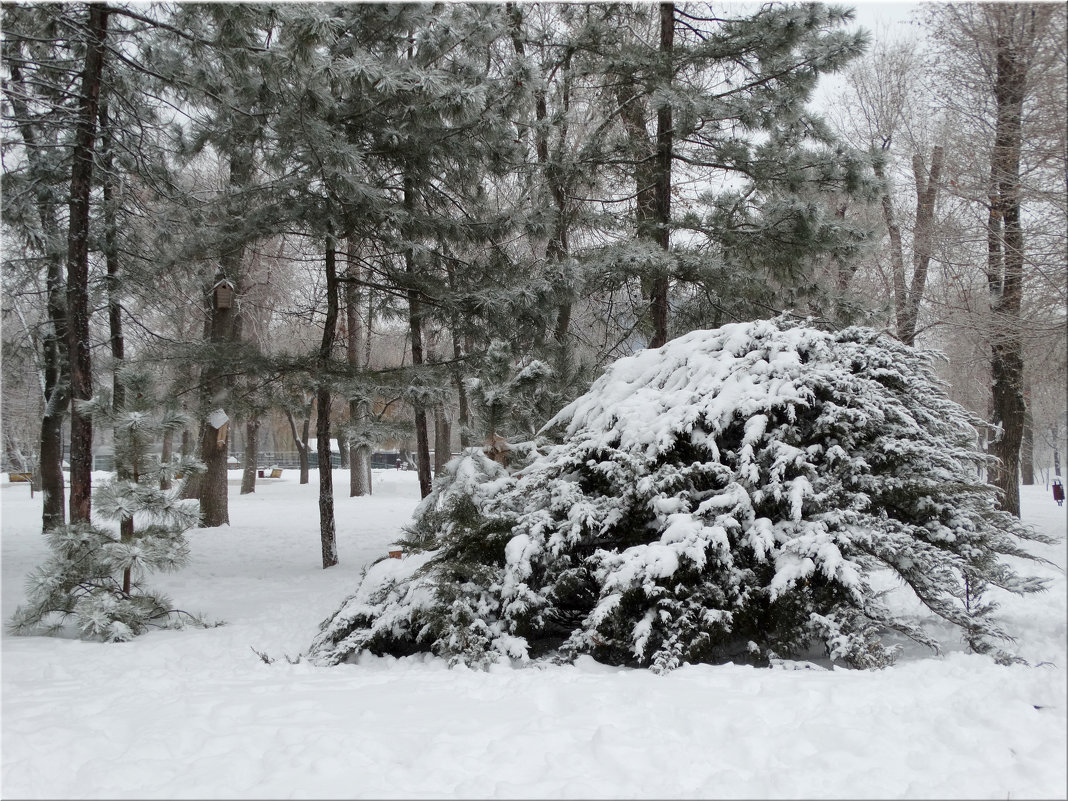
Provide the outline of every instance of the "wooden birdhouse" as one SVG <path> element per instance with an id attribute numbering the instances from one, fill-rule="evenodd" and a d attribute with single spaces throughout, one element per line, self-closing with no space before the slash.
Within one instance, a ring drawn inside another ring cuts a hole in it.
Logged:
<path id="1" fill-rule="evenodd" d="M 212 288 L 213 300 L 213 305 L 215 309 L 229 309 L 233 307 L 236 291 L 234 285 L 225 278 L 222 278 L 216 282 Z"/>

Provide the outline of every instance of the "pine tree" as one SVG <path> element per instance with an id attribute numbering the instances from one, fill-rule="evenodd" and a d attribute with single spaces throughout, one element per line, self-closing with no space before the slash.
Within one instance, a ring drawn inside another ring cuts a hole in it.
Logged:
<path id="1" fill-rule="evenodd" d="M 386 560 L 369 568 L 357 592 L 326 622 L 311 651 L 317 662 L 334 663 L 362 650 L 398 654 L 426 649 L 454 661 L 481 665 L 498 659 L 591 654 L 600 661 L 668 670 L 684 663 L 741 661 L 759 664 L 821 648 L 831 660 L 862 668 L 891 664 L 898 651 L 886 635 L 899 634 L 937 650 L 942 646 L 927 627 L 875 589 L 889 576 L 898 579 L 935 617 L 961 630 L 971 650 L 1012 660 L 998 645 L 1012 638 L 995 619 L 989 587 L 1025 594 L 1043 589 L 1044 581 L 1018 575 L 1002 557 L 1028 558 L 1027 541 L 1049 541 L 995 506 L 995 488 L 975 478 L 988 457 L 977 449 L 976 418 L 948 399 L 926 355 L 866 328 L 829 333 L 782 317 L 689 334 L 616 363 L 581 397 L 562 410 L 546 430 L 555 440 L 517 450 L 509 472 L 472 450 L 454 464 L 417 512 L 405 544 L 412 555 L 400 564 Z"/>
<path id="2" fill-rule="evenodd" d="M 189 550 L 183 533 L 200 522 L 195 502 L 180 500 L 179 490 L 160 490 L 160 474 L 188 473 L 202 468 L 198 462 L 184 459 L 160 465 L 148 451 L 164 432 L 179 430 L 189 423 L 187 417 L 161 405 L 151 392 L 151 381 L 144 375 L 128 367 L 121 377 L 126 399 L 123 410 L 112 407 L 110 393 L 103 393 L 82 405 L 81 412 L 115 427 L 117 475 L 94 492 L 95 514 L 118 524 L 118 532 L 84 520 L 54 528 L 46 534 L 52 557 L 28 577 L 28 606 L 16 608 L 9 627 L 18 634 L 58 631 L 71 617 L 85 640 L 126 641 L 152 627 L 179 627 L 188 622 L 200 623 L 199 618 L 174 608 L 168 599 L 142 585 L 148 572 L 177 570 L 187 562 Z"/>

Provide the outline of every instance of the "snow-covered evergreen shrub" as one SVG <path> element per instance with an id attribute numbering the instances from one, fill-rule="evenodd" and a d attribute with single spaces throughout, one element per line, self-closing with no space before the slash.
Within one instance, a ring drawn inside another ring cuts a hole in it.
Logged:
<path id="1" fill-rule="evenodd" d="M 142 586 L 147 572 L 178 570 L 189 558 L 184 532 L 200 522 L 197 502 L 180 500 L 181 488 L 160 490 L 161 473 L 191 473 L 203 468 L 196 460 L 178 460 L 162 466 L 147 450 L 165 430 L 178 430 L 189 423 L 186 417 L 172 410 L 160 411 L 144 375 L 131 371 L 125 375 L 127 409 L 113 409 L 109 394 L 102 394 L 82 406 L 85 412 L 114 427 L 117 474 L 94 491 L 94 515 L 118 523 L 117 531 L 83 521 L 59 527 L 46 534 L 52 556 L 27 577 L 28 604 L 17 608 L 8 625 L 16 634 L 55 633 L 72 617 L 83 638 L 107 641 L 126 641 L 152 627 L 176 627 L 188 622 L 203 623 L 196 617 L 174 609 L 167 598 Z"/>
<path id="2" fill-rule="evenodd" d="M 425 650 L 469 664 L 554 653 L 564 657 L 587 653 L 604 662 L 670 669 L 683 663 L 741 661 L 762 664 L 821 645 L 831 659 L 862 668 L 887 665 L 896 654 L 883 635 L 896 632 L 938 650 L 940 644 L 920 623 L 892 610 L 872 580 L 882 572 L 898 577 L 934 615 L 958 627 L 973 650 L 1008 658 L 996 644 L 1011 639 L 993 618 L 988 586 L 1024 593 L 1042 589 L 1043 581 L 1016 575 L 1002 560 L 1004 554 L 1029 558 L 1024 541 L 1046 539 L 995 507 L 995 489 L 977 478 L 987 458 L 976 449 L 975 418 L 947 397 L 926 355 L 864 328 L 829 333 L 783 318 L 692 333 L 618 362 L 552 422 L 562 438 L 510 473 L 468 451 L 418 509 L 408 544 L 414 555 L 370 568 L 357 593 L 327 622 L 312 647 L 312 658 L 329 665 L 361 651 L 396 654 Z"/>

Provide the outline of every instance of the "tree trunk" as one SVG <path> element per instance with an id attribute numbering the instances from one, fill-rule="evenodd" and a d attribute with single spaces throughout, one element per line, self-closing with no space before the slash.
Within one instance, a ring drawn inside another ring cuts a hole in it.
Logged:
<path id="1" fill-rule="evenodd" d="M 347 276 L 349 280 L 345 286 L 347 334 L 346 341 L 346 362 L 355 373 L 360 367 L 360 354 L 363 349 L 365 333 L 360 311 L 363 302 L 362 279 L 362 269 L 357 257 L 357 242 L 350 236 L 348 243 Z M 370 463 L 371 449 L 364 434 L 369 422 L 369 410 L 366 400 L 352 398 L 349 403 L 349 429 L 353 433 L 349 443 L 350 497 L 368 495 L 372 492 Z"/>
<path id="2" fill-rule="evenodd" d="M 251 182 L 253 170 L 252 136 L 249 129 L 250 119 L 238 113 L 230 130 L 232 139 L 229 154 L 229 188 L 232 194 L 227 206 L 232 227 L 230 245 L 219 254 L 219 270 L 213 282 L 213 288 L 221 281 L 230 282 L 235 294 L 226 305 L 219 303 L 214 288 L 210 293 L 209 341 L 213 352 L 202 374 L 201 412 L 207 415 L 231 405 L 230 396 L 231 380 L 223 360 L 231 345 L 240 340 L 240 321 L 236 306 L 245 251 L 244 234 L 236 227 L 244 215 L 247 199 L 237 197 Z M 207 426 L 201 442 L 200 457 L 207 467 L 201 478 L 200 502 L 203 524 L 206 528 L 229 523 L 228 510 L 228 479 L 227 460 L 229 449 L 225 438 L 220 442 L 211 426 Z"/>
<path id="3" fill-rule="evenodd" d="M 910 287 L 902 309 L 899 305 L 898 323 L 899 339 L 907 345 L 914 346 L 920 304 L 926 290 L 926 283 L 933 246 L 934 214 L 939 196 L 943 158 L 943 147 L 937 146 L 932 149 L 931 168 L 925 177 L 921 156 L 914 154 L 912 163 L 916 192 L 915 224 L 912 249 L 913 271 Z"/>
<path id="4" fill-rule="evenodd" d="M 1034 427 L 1029 392 L 1025 391 L 1025 411 L 1021 447 L 1021 483 L 1026 486 L 1031 486 L 1035 484 L 1034 462 Z"/>
<path id="5" fill-rule="evenodd" d="M 469 404 L 460 366 L 460 361 L 463 356 L 460 339 L 456 333 L 456 329 L 454 325 L 452 332 L 454 358 L 457 364 L 453 374 L 457 391 L 458 403 L 458 419 L 460 446 L 462 450 L 471 447 L 470 430 L 471 425 Z"/>
<path id="6" fill-rule="evenodd" d="M 181 498 L 187 500 L 199 500 L 202 484 L 200 472 L 185 475 L 181 491 Z M 182 457 L 188 457 L 192 455 L 194 446 L 199 450 L 200 444 L 204 436 L 204 431 L 207 426 L 206 421 L 200 421 L 196 438 L 194 439 L 192 433 L 187 430 L 183 431 L 182 440 Z"/>
<path id="7" fill-rule="evenodd" d="M 229 525 L 228 510 L 228 467 L 227 463 L 229 428 L 230 422 L 225 422 L 218 428 L 209 423 L 202 427 L 200 455 L 207 468 L 200 476 L 199 496 L 202 521 L 202 526 L 206 528 Z"/>
<path id="8" fill-rule="evenodd" d="M 291 412 L 287 410 L 286 416 L 290 426 L 295 446 L 298 452 L 299 474 L 299 484 L 309 484 L 309 451 L 308 447 L 311 411 L 310 407 L 303 421 L 301 433 L 298 434 L 296 425 Z"/>
<path id="9" fill-rule="evenodd" d="M 258 449 L 259 431 L 261 424 L 258 414 L 251 413 L 246 421 L 244 464 L 240 495 L 255 493 L 258 462 Z"/>
<path id="10" fill-rule="evenodd" d="M 434 407 L 435 441 L 434 475 L 437 476 L 442 470 L 451 457 L 451 425 L 443 403 L 437 403 Z"/>
<path id="11" fill-rule="evenodd" d="M 412 400 L 416 439 L 417 470 L 421 496 L 425 498 L 431 491 L 431 476 L 427 419 L 425 405 L 417 398 Z M 424 365 L 422 331 L 421 292 L 411 284 L 407 293 L 409 309 L 409 321 L 411 340 L 412 364 L 417 371 Z M 410 181 L 406 179 L 404 190 L 404 204 L 410 220 L 414 215 L 415 201 L 413 188 Z M 416 278 L 413 247 L 409 246 L 405 251 L 405 262 L 409 283 L 413 284 Z"/>
<path id="12" fill-rule="evenodd" d="M 664 102 L 657 111 L 656 169 L 655 182 L 655 240 L 666 253 L 670 247 L 670 226 L 671 179 L 673 155 L 673 127 L 671 106 Z M 668 300 L 669 278 L 665 267 L 656 271 L 651 284 L 650 306 L 653 328 L 653 335 L 648 347 L 655 348 L 667 343 L 668 327 Z M 673 77 L 674 3 L 661 3 L 659 7 L 660 17 L 660 40 L 661 78 L 664 87 L 670 87 Z"/>
<path id="13" fill-rule="evenodd" d="M 39 468 L 41 489 L 43 494 L 42 505 L 42 531 L 47 532 L 65 523 L 65 487 L 62 465 L 63 444 L 62 437 L 63 414 L 61 410 L 67 403 L 58 403 L 67 393 L 53 386 L 52 396 L 46 403 L 46 414 L 42 417 L 40 437 L 40 457 Z M 50 409 L 61 409 L 58 412 Z"/>
<path id="14" fill-rule="evenodd" d="M 120 267 L 118 254 L 116 202 L 111 147 L 111 135 L 106 105 L 100 109 L 100 145 L 103 173 L 103 206 L 105 258 L 107 281 L 109 332 L 113 380 L 112 406 L 116 413 L 126 409 L 126 389 L 120 374 L 124 359 L 124 342 L 120 296 Z M 127 458 L 136 459 L 138 445 L 135 440 L 136 434 L 115 429 L 113 434 L 116 475 L 118 479 L 138 483 L 139 465 L 127 463 Z M 134 541 L 134 519 L 130 514 L 119 519 L 120 542 L 129 545 Z M 132 583 L 131 567 L 123 570 L 123 592 L 129 595 Z"/>
<path id="15" fill-rule="evenodd" d="M 1020 213 L 1020 163 L 1023 107 L 1026 91 L 1027 62 L 1025 54 L 1033 40 L 1035 16 L 1032 10 L 1030 33 L 1025 23 L 1023 34 L 1010 30 L 1011 15 L 1028 13 L 1025 7 L 1008 5 L 990 8 L 997 23 L 995 97 L 997 116 L 994 145 L 991 156 L 991 174 L 992 192 L 988 274 L 994 327 L 991 352 L 993 422 L 1001 426 L 1001 434 L 993 445 L 993 453 L 999 460 L 994 482 L 1001 491 L 1001 508 L 1019 517 L 1020 448 L 1023 434 L 1025 407 L 1023 392 L 1023 351 L 1019 328 L 1024 266 L 1024 244 Z"/>
<path id="16" fill-rule="evenodd" d="M 43 162 L 28 108 L 23 98 L 29 95 L 17 60 L 13 59 L 8 66 L 12 84 L 20 88 L 7 94 L 18 121 L 18 128 L 26 146 L 26 156 L 35 185 L 35 203 L 46 243 L 46 298 L 47 322 L 42 339 L 43 363 L 43 410 L 40 432 L 38 467 L 34 478 L 43 494 L 42 529 L 45 533 L 64 524 L 66 519 L 65 485 L 62 468 L 63 445 L 62 425 L 70 400 L 70 385 L 66 296 L 63 269 L 63 253 L 55 200 L 48 188 L 45 173 L 49 168 Z"/>
<path id="17" fill-rule="evenodd" d="M 92 388 L 88 267 L 89 210 L 97 123 L 109 9 L 103 4 L 90 4 L 88 12 L 88 43 L 80 85 L 76 136 L 72 156 L 67 265 L 68 350 L 71 362 L 71 396 L 74 403 L 71 422 L 71 473 L 70 518 L 72 522 L 89 521 L 91 512 L 92 420 L 81 412 L 76 402 L 92 398 Z"/>
<path id="18" fill-rule="evenodd" d="M 173 456 L 173 442 L 174 434 L 173 430 L 168 429 L 163 432 L 162 439 L 161 460 L 160 489 L 165 491 L 172 489 L 172 481 L 170 471 L 170 467 Z"/>
<path id="19" fill-rule="evenodd" d="M 330 568 L 338 563 L 335 524 L 332 475 L 333 471 L 330 446 L 330 421 L 331 395 L 329 385 L 325 379 L 332 353 L 338 317 L 338 284 L 336 268 L 336 251 L 333 238 L 327 236 L 325 256 L 325 268 L 327 303 L 327 311 L 318 359 L 320 368 L 320 382 L 317 392 L 318 411 L 316 425 L 318 459 L 319 465 L 319 497 L 320 531 L 323 569 Z"/>

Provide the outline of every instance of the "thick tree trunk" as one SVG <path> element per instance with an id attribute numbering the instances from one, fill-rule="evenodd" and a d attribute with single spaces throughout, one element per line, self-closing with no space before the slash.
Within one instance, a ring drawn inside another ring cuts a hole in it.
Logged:
<path id="1" fill-rule="evenodd" d="M 40 430 L 38 464 L 34 486 L 43 492 L 42 517 L 42 531 L 46 532 L 64 524 L 66 519 L 65 485 L 62 468 L 63 447 L 62 424 L 69 404 L 70 390 L 66 296 L 64 279 L 63 250 L 55 200 L 44 177 L 49 167 L 43 161 L 29 111 L 24 99 L 29 95 L 17 60 L 12 60 L 8 66 L 12 84 L 19 88 L 7 95 L 16 116 L 18 128 L 26 146 L 26 156 L 35 185 L 35 203 L 46 244 L 46 299 L 47 321 L 42 339 L 43 363 L 43 411 Z"/>
<path id="2" fill-rule="evenodd" d="M 360 355 L 365 346 L 365 339 L 369 339 L 362 321 L 363 289 L 361 284 L 363 272 L 357 256 L 357 242 L 351 236 L 348 241 L 347 276 L 349 280 L 345 286 L 347 335 L 346 340 L 346 362 L 354 372 L 360 368 Z M 351 399 L 349 403 L 349 427 L 351 432 L 361 432 L 349 440 L 350 497 L 368 495 L 372 492 L 370 463 L 371 449 L 363 433 L 368 427 L 370 415 L 367 400 Z"/>
<path id="3" fill-rule="evenodd" d="M 220 303 L 214 290 L 210 293 L 209 339 L 213 352 L 202 374 L 201 412 L 206 416 L 220 408 L 233 418 L 233 410 L 229 395 L 231 383 L 223 359 L 230 345 L 240 340 L 240 321 L 237 306 L 245 248 L 245 235 L 238 227 L 238 221 L 243 217 L 245 200 L 236 196 L 251 183 L 253 168 L 252 136 L 249 131 L 250 119 L 238 113 L 230 132 L 232 139 L 229 155 L 229 189 L 234 193 L 228 205 L 232 238 L 223 252 L 219 254 L 219 270 L 212 286 L 226 280 L 234 289 L 229 304 Z M 203 526 L 208 527 L 229 524 L 228 509 L 228 443 L 226 438 L 219 439 L 210 425 L 202 438 L 200 456 L 207 468 L 200 478 L 200 497 Z"/>
<path id="4" fill-rule="evenodd" d="M 258 449 L 259 431 L 261 424 L 259 416 L 253 412 L 246 421 L 246 439 L 242 480 L 240 494 L 251 494 L 255 492 L 258 466 Z"/>
<path id="5" fill-rule="evenodd" d="M 670 197 L 673 143 L 672 110 L 666 103 L 657 110 L 655 139 L 650 141 L 647 125 L 647 98 L 638 74 L 621 75 L 616 91 L 620 109 L 620 115 L 632 152 L 636 200 L 636 225 L 638 237 L 667 251 L 670 245 Z M 666 344 L 668 327 L 668 293 L 670 282 L 666 266 L 661 266 L 643 280 L 643 290 L 648 296 L 648 310 L 651 332 L 649 347 L 654 348 Z M 658 5 L 660 41 L 659 60 L 656 77 L 663 87 L 669 86 L 673 78 L 674 3 L 662 3 Z"/>
<path id="6" fill-rule="evenodd" d="M 915 223 L 912 252 L 913 272 L 909 289 L 903 303 L 898 302 L 898 337 L 905 344 L 914 346 L 920 304 L 926 290 L 926 283 L 933 247 L 934 216 L 940 189 L 943 158 L 943 147 L 937 146 L 932 149 L 931 167 L 925 176 L 921 157 L 915 153 L 912 162 L 916 193 Z M 899 283 L 895 275 L 895 289 Z M 904 283 L 902 275 L 901 281 L 902 287 Z"/>
<path id="7" fill-rule="evenodd" d="M 451 457 L 451 424 L 443 404 L 439 403 L 434 405 L 435 442 L 434 475 L 437 476 L 442 470 Z"/>
<path id="8" fill-rule="evenodd" d="M 74 403 L 71 422 L 71 473 L 70 518 L 72 522 L 89 520 L 91 511 L 92 420 L 80 411 L 76 402 L 92 398 L 92 388 L 88 267 L 89 209 L 99 103 L 109 9 L 103 4 L 90 4 L 88 12 L 88 43 L 81 77 L 77 127 L 72 159 L 67 265 L 68 350 L 71 362 L 71 396 Z"/>
<path id="9" fill-rule="evenodd" d="M 217 428 L 211 424 L 205 424 L 202 428 L 200 455 L 207 468 L 200 476 L 199 496 L 202 524 L 205 528 L 229 525 L 228 510 L 228 470 L 227 459 L 228 453 L 229 421 Z"/>
<path id="10" fill-rule="evenodd" d="M 988 275 L 994 328 L 991 349 L 993 422 L 1001 426 L 1001 434 L 991 448 L 999 461 L 994 483 L 1002 490 L 1001 508 L 1019 517 L 1020 451 L 1026 410 L 1023 391 L 1023 348 L 1019 329 L 1024 267 L 1024 244 L 1020 213 L 1020 165 L 1023 107 L 1026 91 L 1027 53 L 1034 36 L 1035 15 L 1031 12 L 1030 27 L 1024 22 L 1022 32 L 1014 31 L 1011 16 L 1029 13 L 1011 6 L 1001 6 L 991 9 L 997 23 L 995 97 L 997 116 L 994 145 L 991 156 L 992 193 Z"/>
<path id="11" fill-rule="evenodd" d="M 323 569 L 330 568 L 338 563 L 335 524 L 333 490 L 333 470 L 330 446 L 330 432 L 331 391 L 325 377 L 332 354 L 338 318 L 338 284 L 336 268 L 336 248 L 332 237 L 327 237 L 325 254 L 325 268 L 327 303 L 327 311 L 318 358 L 322 379 L 317 391 L 317 402 L 318 410 L 316 425 L 318 459 L 319 465 L 319 497 L 320 531 Z"/>

